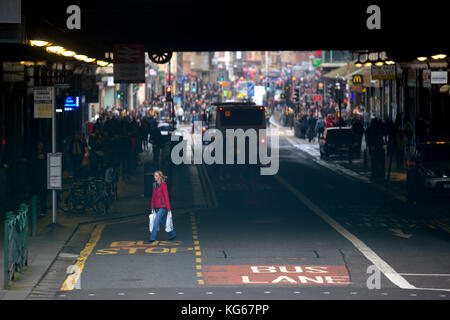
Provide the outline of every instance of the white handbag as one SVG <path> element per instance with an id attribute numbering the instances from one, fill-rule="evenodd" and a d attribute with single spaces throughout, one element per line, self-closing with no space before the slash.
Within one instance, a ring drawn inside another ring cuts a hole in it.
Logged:
<path id="1" fill-rule="evenodd" d="M 173 231 L 173 224 L 172 215 L 171 211 L 168 211 L 166 220 L 165 229 L 166 232 L 170 232 Z M 152 232 L 154 223 L 156 217 L 156 213 L 157 212 L 153 211 L 152 212 L 149 216 L 149 229 L 150 233 Z M 159 224 L 157 227 L 157 231 L 159 231 Z"/>
<path id="2" fill-rule="evenodd" d="M 149 216 L 149 229 L 150 233 L 152 232 L 154 223 L 156 217 L 156 213 L 153 209 L 152 212 Z M 159 231 L 159 226 L 156 227 L 158 227 L 157 231 Z"/>
<path id="3" fill-rule="evenodd" d="M 173 230 L 173 226 L 172 215 L 171 211 L 168 211 L 166 220 L 166 224 L 165 231 L 168 232 L 174 231 Z"/>

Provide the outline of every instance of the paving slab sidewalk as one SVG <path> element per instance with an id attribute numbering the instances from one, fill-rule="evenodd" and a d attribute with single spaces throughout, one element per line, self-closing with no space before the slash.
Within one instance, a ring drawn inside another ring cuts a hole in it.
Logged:
<path id="1" fill-rule="evenodd" d="M 113 203 L 107 215 L 88 212 L 84 214 L 69 214 L 58 210 L 56 224 L 52 224 L 52 215 L 50 210 L 44 217 L 39 219 L 34 237 L 29 237 L 28 244 L 28 265 L 18 281 L 14 281 L 8 289 L 3 288 L 4 239 L 3 224 L 0 229 L 0 265 L 3 269 L 0 273 L 0 300 L 24 300 L 44 276 L 61 250 L 77 229 L 80 224 L 106 219 L 111 219 L 141 214 L 148 214 L 150 198 L 144 198 L 144 166 L 139 166 L 127 182 L 119 181 L 118 186 L 118 200 Z M 191 196 L 184 191 L 180 197 L 176 195 L 181 192 L 180 186 L 190 182 L 185 180 L 191 178 L 185 174 L 185 168 L 172 168 L 173 202 L 172 206 L 178 210 L 189 209 L 193 207 Z M 161 163 L 153 163 L 151 149 L 140 154 L 141 162 L 150 164 L 146 167 L 155 170 L 162 167 L 169 168 Z"/>

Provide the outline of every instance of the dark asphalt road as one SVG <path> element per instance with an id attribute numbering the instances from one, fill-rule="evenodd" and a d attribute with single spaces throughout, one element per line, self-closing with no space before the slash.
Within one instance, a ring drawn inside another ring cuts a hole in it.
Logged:
<path id="1" fill-rule="evenodd" d="M 214 191 L 209 201 L 217 207 L 178 213 L 174 210 L 175 241 L 167 241 L 167 235 L 161 227 L 156 243 L 148 243 L 148 216 L 98 226 L 98 237 L 91 236 L 92 246 L 80 274 L 80 289 L 58 292 L 54 299 L 224 299 L 287 299 L 450 299 L 450 249 L 449 234 L 430 223 L 436 217 L 422 207 L 402 202 L 366 184 L 342 176 L 312 161 L 309 155 L 295 148 L 285 138 L 280 137 L 280 169 L 277 176 L 262 176 L 255 172 L 246 177 L 239 168 L 233 168 L 230 176 L 220 180 L 217 167 L 205 166 Z M 367 269 L 374 264 L 380 272 L 380 289 L 369 290 L 366 283 L 377 283 Z M 202 184 L 208 188 L 208 179 L 203 179 Z"/>

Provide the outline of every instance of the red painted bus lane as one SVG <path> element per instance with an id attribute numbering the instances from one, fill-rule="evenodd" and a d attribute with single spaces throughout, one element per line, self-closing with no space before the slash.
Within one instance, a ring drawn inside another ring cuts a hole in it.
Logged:
<path id="1" fill-rule="evenodd" d="M 350 279 L 347 270 L 344 266 L 328 266 L 276 265 L 224 265 L 220 266 L 203 266 L 203 273 L 206 284 L 217 285 L 310 285 L 350 285 Z"/>

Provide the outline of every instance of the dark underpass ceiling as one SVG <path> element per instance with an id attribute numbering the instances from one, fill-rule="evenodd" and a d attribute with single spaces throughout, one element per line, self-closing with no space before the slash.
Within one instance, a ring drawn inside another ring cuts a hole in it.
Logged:
<path id="1" fill-rule="evenodd" d="M 421 6 L 409 1 L 276 1 L 188 1 L 184 0 L 154 1 L 131 0 L 123 1 L 85 1 L 64 0 L 55 2 L 30 0 L 23 0 L 22 10 L 26 18 L 29 39 L 46 36 L 75 49 L 82 47 L 96 54 L 111 51 L 115 43 L 144 43 L 147 51 L 157 50 L 172 51 L 273 50 L 300 50 L 329 49 L 342 50 L 371 49 L 396 51 L 408 55 L 408 51 L 426 50 L 434 52 L 448 48 L 446 23 L 448 14 L 445 9 L 427 6 Z M 81 30 L 67 30 L 66 21 L 70 15 L 66 13 L 67 6 L 77 4 L 81 10 Z M 366 13 L 367 7 L 376 3 L 381 9 L 381 30 L 368 30 L 366 22 L 370 15 Z"/>

